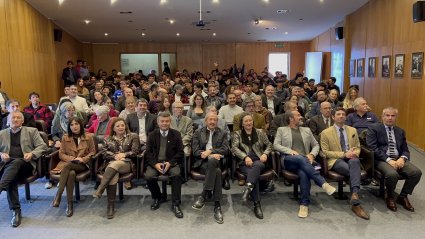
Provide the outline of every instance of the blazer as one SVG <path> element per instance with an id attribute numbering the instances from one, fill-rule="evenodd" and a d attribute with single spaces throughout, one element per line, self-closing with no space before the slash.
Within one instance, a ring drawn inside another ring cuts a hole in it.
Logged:
<path id="1" fill-rule="evenodd" d="M 186 116 L 182 115 L 180 119 L 179 125 L 177 125 L 177 117 L 173 116 L 171 116 L 171 128 L 176 130 L 180 132 L 184 146 L 190 146 L 192 140 L 193 134 L 193 124 L 192 119 Z"/>
<path id="2" fill-rule="evenodd" d="M 145 126 L 146 136 L 148 137 L 151 132 L 158 128 L 157 121 L 157 115 L 152 114 L 148 112 L 146 112 L 145 121 Z M 138 134 L 140 133 L 139 119 L 137 115 L 137 112 L 134 112 L 127 115 L 126 122 L 131 132 Z"/>
<path id="3" fill-rule="evenodd" d="M 125 137 L 124 142 L 123 140 L 122 150 L 120 150 L 120 146 L 121 146 L 117 140 L 115 140 L 113 136 L 110 136 L 105 139 L 105 145 L 102 153 L 105 160 L 106 161 L 114 161 L 115 159 L 115 155 L 119 153 L 124 153 L 126 158 L 129 158 L 136 157 L 139 152 L 140 148 L 140 143 L 138 135 L 134 133 L 128 133 Z"/>
<path id="4" fill-rule="evenodd" d="M 285 114 L 283 113 L 275 116 L 270 125 L 270 128 L 269 133 L 271 137 L 275 137 L 277 131 L 279 127 L 283 127 L 288 125 L 286 121 L 285 120 Z"/>
<path id="5" fill-rule="evenodd" d="M 24 117 L 24 121 L 23 126 L 32 127 L 36 128 L 36 122 L 35 124 L 34 116 L 30 114 L 25 112 L 20 112 L 22 113 Z M 6 129 L 10 126 L 7 126 L 7 120 L 9 113 L 7 113 L 3 115 L 2 124 L 2 129 Z"/>
<path id="6" fill-rule="evenodd" d="M 59 158 L 62 160 L 56 165 L 55 171 L 61 172 L 63 168 L 73 160 L 78 157 L 82 158 L 84 164 L 89 168 L 89 162 L 91 158 L 96 152 L 93 138 L 93 134 L 86 134 L 80 138 L 80 143 L 76 147 L 73 137 L 69 137 L 66 133 L 62 138 L 61 145 L 59 152 Z"/>
<path id="7" fill-rule="evenodd" d="M 385 162 L 388 157 L 387 153 L 388 147 L 388 139 L 386 129 L 384 123 L 377 123 L 370 125 L 367 131 L 366 141 L 367 145 L 370 149 L 374 151 L 374 156 L 376 160 L 383 161 Z M 396 147 L 399 154 L 399 157 L 404 156 L 406 160 L 410 160 L 410 153 L 407 145 L 406 138 L 404 130 L 397 126 L 393 126 L 394 136 L 396 143 Z"/>
<path id="8" fill-rule="evenodd" d="M 97 120 L 94 120 L 91 126 L 87 129 L 86 128 L 86 132 L 94 134 L 96 134 L 97 131 L 99 126 L 99 119 L 95 119 Z M 104 137 L 105 138 L 110 135 L 110 127 L 114 118 L 115 117 L 110 117 L 107 127 L 105 132 Z"/>
<path id="9" fill-rule="evenodd" d="M 251 115 L 253 116 L 254 126 L 257 129 L 265 129 L 266 124 L 265 123 L 265 118 L 262 114 L 254 113 Z M 239 123 L 242 112 L 241 114 L 235 115 L 233 121 L 233 132 L 240 130 L 240 123 Z"/>
<path id="10" fill-rule="evenodd" d="M 279 127 L 277 131 L 275 139 L 274 138 L 273 148 L 284 155 L 289 155 L 292 151 L 292 134 L 291 129 L 288 125 L 284 127 Z M 306 127 L 299 127 L 299 128 L 303 142 L 304 147 L 306 154 L 312 154 L 315 158 L 319 152 L 320 148 L 319 144 L 314 137 L 314 136 L 310 129 Z"/>
<path id="11" fill-rule="evenodd" d="M 343 152 L 340 143 L 340 137 L 336 127 L 332 126 L 322 131 L 320 135 L 320 142 L 321 148 L 323 152 L 328 159 L 328 168 L 331 169 L 336 161 L 338 159 L 345 158 L 345 152 Z M 358 155 L 360 155 L 360 149 L 361 151 L 360 143 L 356 129 L 350 126 L 344 125 L 344 128 L 346 132 L 348 140 L 348 144 L 350 148 L 356 147 L 355 152 Z"/>
<path id="12" fill-rule="evenodd" d="M 205 127 L 196 130 L 193 138 L 192 145 L 193 155 L 195 159 L 193 166 L 195 169 L 201 165 L 202 161 L 201 157 L 201 153 L 206 150 L 206 146 L 208 142 L 209 138 L 210 131 Z M 216 127 L 212 136 L 212 154 L 219 154 L 224 156 L 228 155 L 229 151 L 229 142 L 227 139 L 227 133 L 220 128 Z"/>
<path id="13" fill-rule="evenodd" d="M 325 128 L 326 130 L 326 125 L 321 113 L 317 115 L 312 117 L 309 122 L 309 127 L 317 141 L 320 142 L 320 134 Z M 330 121 L 329 125 L 331 126 L 335 123 L 334 122 L 331 116 L 329 117 Z"/>
<path id="14" fill-rule="evenodd" d="M 30 127 L 22 126 L 21 131 L 21 147 L 23 153 L 33 153 L 33 158 L 30 162 L 34 169 L 36 168 L 36 164 L 34 159 L 38 159 L 48 148 L 46 144 L 40 135 L 37 129 Z M 10 150 L 10 129 L 9 128 L 0 131 L 0 153 L 5 153 L 9 154 Z M 2 170 L 5 164 L 3 161 L 0 161 L 0 171 Z"/>
<path id="15" fill-rule="evenodd" d="M 168 162 L 173 166 L 181 163 L 184 157 L 183 145 L 181 135 L 177 130 L 169 128 L 167 138 L 166 157 Z M 144 155 L 147 163 L 151 166 L 154 167 L 155 164 L 158 163 L 158 156 L 160 148 L 160 138 L 161 136 L 160 129 L 155 129 L 148 137 L 147 141 L 146 150 Z"/>
<path id="16" fill-rule="evenodd" d="M 232 146 L 231 150 L 234 155 L 236 156 L 237 164 L 238 165 L 244 162 L 244 158 L 247 157 L 250 150 L 248 145 L 244 144 L 241 137 L 241 130 L 237 131 L 233 134 Z M 252 145 L 252 149 L 255 154 L 260 158 L 262 154 L 266 154 L 268 157 L 270 153 L 271 153 L 273 149 L 272 144 L 268 139 L 266 134 L 261 130 L 257 129 L 255 129 L 258 136 L 258 141 L 254 144 Z"/>
<path id="17" fill-rule="evenodd" d="M 281 109 L 282 104 L 282 100 L 275 96 L 273 98 L 274 109 L 275 115 L 279 114 L 279 113 Z M 264 95 L 261 96 L 262 100 L 262 106 L 266 108 L 267 110 L 268 108 L 267 101 L 267 97 Z"/>

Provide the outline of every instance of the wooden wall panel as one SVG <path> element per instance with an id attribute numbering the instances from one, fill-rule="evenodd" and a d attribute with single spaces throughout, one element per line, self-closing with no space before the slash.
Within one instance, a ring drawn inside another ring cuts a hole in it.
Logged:
<path id="1" fill-rule="evenodd" d="M 309 50 L 310 44 L 309 42 L 291 42 L 290 45 L 290 70 L 289 72 L 291 77 L 293 78 L 297 72 L 305 72 L 305 58 L 306 52 L 310 51 Z"/>
<path id="2" fill-rule="evenodd" d="M 183 69 L 186 69 L 190 71 L 201 71 L 202 69 L 202 48 L 201 44 L 197 43 L 182 43 L 177 45 L 177 69 L 181 71 L 183 71 Z"/>
<path id="3" fill-rule="evenodd" d="M 112 69 L 120 69 L 120 53 L 126 52 L 121 48 L 120 44 L 94 44 L 92 45 L 93 55 L 93 72 L 97 73 L 98 69 L 102 69 L 107 72 L 111 72 Z"/>
<path id="4" fill-rule="evenodd" d="M 1 77 L 0 80 L 2 83 L 1 90 L 7 92 L 11 92 L 13 91 L 13 87 L 10 68 L 9 53 L 9 44 L 8 40 L 6 14 L 5 4 L 5 0 L 0 0 L 0 73 Z"/>
<path id="5" fill-rule="evenodd" d="M 219 65 L 219 69 L 227 69 L 231 66 L 236 62 L 235 51 L 235 43 L 228 43 L 226 44 L 202 44 L 202 72 L 205 73 L 210 72 L 214 67 L 214 62 L 217 62 Z"/>

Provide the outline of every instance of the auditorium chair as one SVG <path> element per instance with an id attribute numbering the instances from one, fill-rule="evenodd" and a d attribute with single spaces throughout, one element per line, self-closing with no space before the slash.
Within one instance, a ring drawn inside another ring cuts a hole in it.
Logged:
<path id="1" fill-rule="evenodd" d="M 282 177 L 289 183 L 293 185 L 293 196 L 294 198 L 298 198 L 299 192 L 299 185 L 300 183 L 298 174 L 285 169 L 283 168 L 282 170 L 282 166 L 280 158 L 280 153 L 278 152 L 273 151 L 272 154 L 272 158 L 273 156 L 275 163 L 276 161 L 278 175 Z"/>
<path id="2" fill-rule="evenodd" d="M 197 181 L 201 181 L 205 180 L 205 174 L 200 173 L 199 171 L 192 168 L 193 162 L 194 164 L 194 159 L 192 155 L 191 157 L 189 157 L 187 164 L 187 168 L 189 176 L 194 180 Z M 229 174 L 227 164 L 228 163 L 224 162 L 222 166 L 222 177 L 223 183 L 225 179 L 229 177 Z M 220 160 L 226 161 L 225 160 L 224 158 Z"/>
<path id="3" fill-rule="evenodd" d="M 168 175 L 159 175 L 158 178 L 158 182 L 159 180 L 162 184 L 162 198 L 159 200 L 163 202 L 167 201 L 167 183 L 169 182 L 170 178 Z M 143 178 L 146 167 L 146 164 L 145 157 L 142 157 L 142 159 L 140 165 L 140 174 Z"/>
<path id="4" fill-rule="evenodd" d="M 45 132 L 47 135 L 48 133 L 48 132 L 46 124 L 44 120 L 35 120 L 35 124 L 38 131 Z"/>

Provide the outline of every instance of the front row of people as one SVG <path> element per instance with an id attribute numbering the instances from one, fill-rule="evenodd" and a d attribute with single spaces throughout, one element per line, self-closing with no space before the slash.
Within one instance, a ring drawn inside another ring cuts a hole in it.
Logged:
<path id="1" fill-rule="evenodd" d="M 351 191 L 351 206 L 354 213 L 364 219 L 369 219 L 368 213 L 361 207 L 359 198 L 361 165 L 359 160 L 360 146 L 357 132 L 354 128 L 345 125 L 345 111 L 340 107 L 331 112 L 335 124 L 322 131 L 319 144 L 309 128 L 301 127 L 301 116 L 297 110 L 286 113 L 287 126 L 278 129 L 273 145 L 262 130 L 254 128 L 254 123 L 251 114 L 243 113 L 238 123 L 241 130 L 234 132 L 231 151 L 235 156 L 237 168 L 246 175 L 246 184 L 241 200 L 246 203 L 250 197 L 254 204 L 254 214 L 259 220 L 263 218 L 259 194 L 259 176 L 270 164 L 270 154 L 273 149 L 280 154 L 282 167 L 297 174 L 300 179 L 301 200 L 298 216 L 303 218 L 308 216 L 311 180 L 329 195 L 333 194 L 336 189 L 329 184 L 312 165 L 321 148 L 328 161 L 328 168 L 348 177 Z M 398 110 L 386 107 L 383 112 L 383 122 L 369 128 L 366 141 L 375 154 L 377 168 L 384 174 L 387 191 L 386 205 L 390 210 L 397 211 L 396 202 L 409 211 L 415 211 L 407 198 L 421 178 L 421 171 L 411 163 L 404 130 L 394 125 Z M 47 147 L 35 128 L 22 127 L 23 115 L 19 112 L 12 112 L 10 128 L 0 131 L 0 191 L 7 191 L 10 208 L 13 212 L 11 226 L 18 227 L 21 221 L 21 214 L 17 188 L 18 179 L 25 174 L 30 174 L 35 167 L 35 159 L 40 157 Z M 160 189 L 157 182 L 160 175 L 167 175 L 171 183 L 172 193 L 172 211 L 177 218 L 183 218 L 183 213 L 180 207 L 181 199 L 181 165 L 185 154 L 180 132 L 170 128 L 171 118 L 169 113 L 159 113 L 157 121 L 159 127 L 148 135 L 145 154 L 146 170 L 144 175 L 153 199 L 151 210 L 157 210 L 163 201 Z M 217 126 L 218 118 L 216 112 L 211 111 L 206 115 L 204 126 L 194 132 L 192 141 L 193 169 L 205 175 L 203 190 L 191 208 L 201 210 L 209 199 L 214 201 L 214 220 L 220 224 L 224 221 L 220 203 L 222 196 L 222 171 L 230 158 L 229 144 L 227 133 Z M 100 168 L 103 173 L 102 181 L 92 197 L 99 198 L 107 190 L 107 218 L 114 218 L 116 192 L 119 175 L 129 173 L 134 169 L 132 158 L 136 157 L 141 149 L 139 135 L 130 132 L 126 122 L 120 118 L 113 118 L 110 127 L 110 135 L 105 138 L 105 145 L 102 152 L 104 163 Z M 66 216 L 73 216 L 73 204 L 72 195 L 76 174 L 88 169 L 89 158 L 96 153 L 92 134 L 84 134 L 82 120 L 73 117 L 68 120 L 67 134 L 63 136 L 59 156 L 61 161 L 52 172 L 60 174 L 58 191 L 52 203 L 52 207 L 58 207 L 65 187 L 67 194 L 67 203 Z M 396 201 L 394 190 L 399 178 L 407 179 Z"/>

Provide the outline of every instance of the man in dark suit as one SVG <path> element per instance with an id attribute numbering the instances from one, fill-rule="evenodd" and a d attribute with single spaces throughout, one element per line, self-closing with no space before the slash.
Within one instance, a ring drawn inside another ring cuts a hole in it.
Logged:
<path id="1" fill-rule="evenodd" d="M 142 152 L 146 147 L 146 142 L 149 135 L 152 132 L 158 127 L 157 122 L 157 116 L 152 114 L 147 111 L 147 107 L 148 103 L 146 99 L 142 98 L 142 99 L 137 100 L 136 112 L 129 114 L 126 119 L 126 122 L 129 127 L 130 131 L 138 134 L 139 135 Z"/>
<path id="2" fill-rule="evenodd" d="M 265 89 L 265 95 L 262 96 L 262 102 L 263 106 L 269 110 L 272 114 L 274 116 L 280 113 L 282 104 L 282 100 L 279 98 L 275 96 L 275 90 L 273 86 L 272 85 L 268 85 Z"/>
<path id="3" fill-rule="evenodd" d="M 7 116 L 12 112 L 20 112 L 20 102 L 14 99 L 11 99 L 6 102 L 6 108 L 8 112 L 9 113 L 4 114 L 4 118 L 2 120 L 2 129 L 5 129 L 9 127 L 11 123 L 11 118 Z M 25 112 L 21 112 L 23 115 L 24 119 L 23 126 L 32 127 L 36 127 L 35 121 L 33 115 L 30 114 Z"/>
<path id="4" fill-rule="evenodd" d="M 183 213 L 180 208 L 181 196 L 181 183 L 182 185 L 180 165 L 183 159 L 184 155 L 182 139 L 180 133 L 176 130 L 170 128 L 171 121 L 171 117 L 169 113 L 164 112 L 159 114 L 157 120 L 159 127 L 160 128 L 155 130 L 148 136 L 147 145 L 145 153 L 145 157 L 147 164 L 145 175 L 145 178 L 153 199 L 151 210 L 156 210 L 160 207 L 161 199 L 161 192 L 157 182 L 158 176 L 167 174 L 169 175 L 172 187 L 172 210 L 177 218 L 183 218 Z"/>
<path id="5" fill-rule="evenodd" d="M 18 227 L 21 222 L 21 209 L 18 192 L 18 180 L 31 174 L 35 168 L 35 162 L 33 159 L 39 158 L 46 149 L 47 151 L 47 146 L 36 129 L 28 127 L 22 126 L 24 121 L 23 114 L 18 111 L 10 112 L 11 122 L 10 128 L 0 131 L 0 193 L 7 190 L 9 207 L 13 212 L 11 223 L 12 227 Z"/>
<path id="6" fill-rule="evenodd" d="M 401 204 L 405 209 L 413 212 L 414 208 L 409 201 L 407 197 L 408 194 L 412 194 L 413 190 L 420 180 L 422 174 L 421 170 L 411 163 L 409 150 L 407 144 L 404 130 L 396 126 L 395 126 L 398 110 L 392 107 L 388 107 L 383 110 L 382 119 L 383 123 L 377 123 L 369 126 L 366 139 L 367 145 L 374 151 L 376 168 L 383 173 L 385 180 L 385 184 L 387 192 L 386 204 L 389 209 L 393 211 L 397 210 L 396 203 Z M 395 195 L 394 191 L 397 183 L 400 176 L 406 179 L 401 191 L 396 201 L 394 199 Z"/>
<path id="7" fill-rule="evenodd" d="M 282 113 L 275 116 L 272 122 L 271 122 L 269 135 L 271 139 L 274 139 L 275 136 L 278 128 L 280 127 L 287 126 L 287 122 L 285 118 L 285 112 L 297 111 L 297 106 L 295 103 L 288 101 L 287 101 L 284 106 L 284 110 Z"/>
<path id="8" fill-rule="evenodd" d="M 70 60 L 68 60 L 67 63 L 67 67 L 63 69 L 62 75 L 62 79 L 64 82 L 64 86 L 69 86 L 77 83 L 77 80 L 80 78 L 80 74 L 73 68 L 73 62 Z"/>
<path id="9" fill-rule="evenodd" d="M 218 117 L 216 113 L 210 112 L 205 117 L 205 126 L 197 130 L 194 135 L 192 144 L 194 159 L 193 168 L 199 171 L 203 174 L 205 174 L 205 181 L 202 194 L 198 198 L 192 208 L 199 210 L 203 208 L 206 200 L 209 196 L 213 195 L 215 204 L 214 209 L 214 217 L 217 223 L 222 224 L 223 222 L 223 217 L 220 203 L 222 196 L 222 173 L 221 169 L 222 163 L 222 159 L 229 154 L 229 143 L 226 132 L 217 127 Z"/>
<path id="10" fill-rule="evenodd" d="M 310 120 L 308 125 L 317 141 L 320 142 L 320 134 L 324 129 L 328 128 L 334 124 L 334 122 L 331 116 L 332 107 L 331 103 L 330 103 L 326 101 L 320 104 L 320 114 L 313 116 Z"/>

